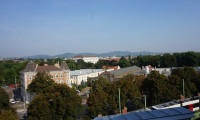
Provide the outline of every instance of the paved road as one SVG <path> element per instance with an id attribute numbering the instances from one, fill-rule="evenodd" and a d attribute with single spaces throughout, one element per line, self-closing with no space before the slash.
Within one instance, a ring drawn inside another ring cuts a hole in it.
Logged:
<path id="1" fill-rule="evenodd" d="M 91 87 L 87 87 L 83 89 L 79 94 L 81 96 L 88 94 L 89 94 L 89 91 Z"/>

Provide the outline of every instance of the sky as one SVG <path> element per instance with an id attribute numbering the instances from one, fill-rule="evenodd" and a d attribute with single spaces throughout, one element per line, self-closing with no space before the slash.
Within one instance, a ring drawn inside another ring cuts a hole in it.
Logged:
<path id="1" fill-rule="evenodd" d="M 84 53 L 88 52 L 95 53 L 101 53 L 115 51 L 122 51 L 139 52 L 143 51 L 158 52 L 180 52 L 193 51 L 200 52 L 200 0 L 0 0 L 0 57 L 19 57 L 44 54 L 47 55 L 56 55 L 64 53 Z"/>

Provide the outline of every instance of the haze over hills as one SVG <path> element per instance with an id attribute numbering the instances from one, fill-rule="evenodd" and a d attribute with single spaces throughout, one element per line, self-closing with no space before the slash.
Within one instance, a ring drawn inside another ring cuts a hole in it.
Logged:
<path id="1" fill-rule="evenodd" d="M 26 56 L 22 58 L 33 58 L 37 59 L 44 58 L 46 59 L 58 57 L 63 58 L 73 58 L 74 56 L 85 55 L 94 55 L 98 57 L 111 57 L 115 56 L 118 57 L 132 55 L 130 56 L 147 55 L 159 55 L 164 53 L 158 52 L 149 52 L 147 51 L 137 52 L 121 51 L 112 51 L 114 52 L 98 53 L 68 53 L 60 54 L 52 56 L 48 55 L 40 55 Z"/>

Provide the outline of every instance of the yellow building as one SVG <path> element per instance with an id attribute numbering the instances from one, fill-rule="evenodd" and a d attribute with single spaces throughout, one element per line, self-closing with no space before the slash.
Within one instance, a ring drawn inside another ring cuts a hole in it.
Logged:
<path id="1" fill-rule="evenodd" d="M 63 61 L 61 64 L 62 65 L 57 64 L 53 65 L 49 65 L 45 64 L 44 66 L 39 66 L 33 62 L 28 63 L 24 70 L 23 69 L 20 73 L 21 83 L 21 94 L 24 99 L 25 96 L 25 99 L 28 103 L 32 99 L 30 94 L 28 93 L 27 92 L 28 86 L 32 81 L 33 80 L 35 75 L 39 72 L 48 72 L 53 80 L 57 83 L 61 83 L 66 84 L 70 86 L 71 86 L 70 77 L 70 71 L 66 63 L 66 62 Z"/>

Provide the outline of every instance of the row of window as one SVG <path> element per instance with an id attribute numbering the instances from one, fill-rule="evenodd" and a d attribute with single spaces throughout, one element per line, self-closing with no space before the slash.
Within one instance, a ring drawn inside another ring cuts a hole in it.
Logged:
<path id="1" fill-rule="evenodd" d="M 55 78 L 58 78 L 59 77 L 57 73 L 55 76 Z M 63 78 L 63 74 L 60 74 L 60 78 Z M 32 80 L 32 76 L 29 76 L 29 80 Z M 52 80 L 53 79 L 53 75 L 51 75 Z M 33 77 L 33 79 L 34 79 L 34 78 Z"/>
<path id="2" fill-rule="evenodd" d="M 63 80 L 61 80 L 60 83 L 63 84 Z M 56 83 L 59 83 L 58 79 L 57 81 L 56 79 Z"/>
<path id="3" fill-rule="evenodd" d="M 59 76 L 57 73 L 55 76 L 55 78 L 58 78 Z M 63 78 L 63 74 L 60 74 L 60 79 L 61 78 Z M 51 75 L 52 80 L 54 76 L 55 75 Z"/>

